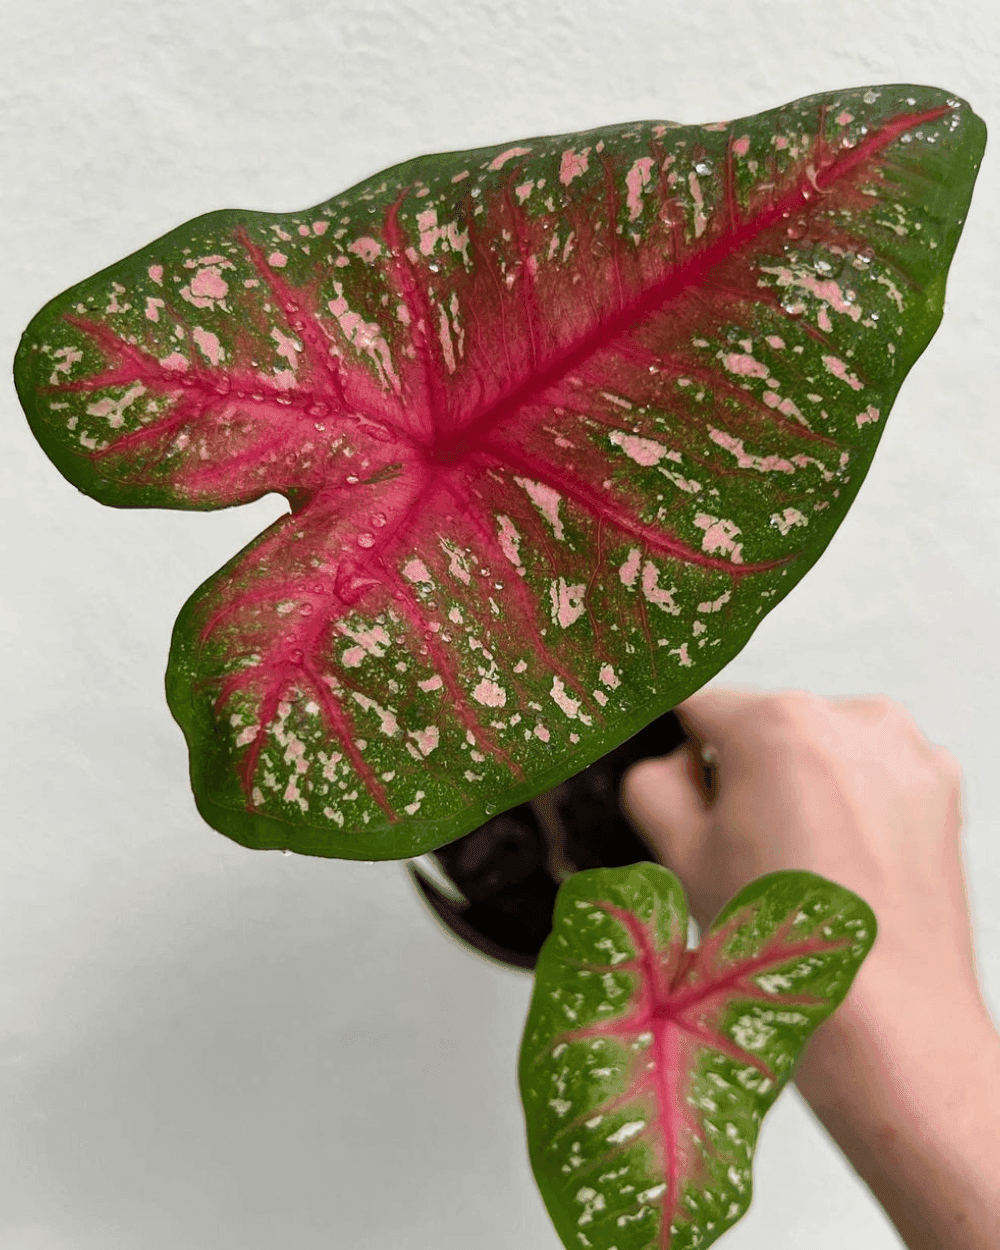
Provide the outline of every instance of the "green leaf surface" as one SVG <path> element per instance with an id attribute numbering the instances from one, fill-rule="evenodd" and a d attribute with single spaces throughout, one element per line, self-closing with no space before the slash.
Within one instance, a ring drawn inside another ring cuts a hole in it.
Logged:
<path id="1" fill-rule="evenodd" d="M 752 1158 L 763 1117 L 792 1075 L 808 1038 L 842 1001 L 877 935 L 876 916 L 862 899 L 835 883 L 809 872 L 778 871 L 752 881 L 721 910 L 696 950 L 687 950 L 687 905 L 680 879 L 660 864 L 643 863 L 621 868 L 588 870 L 573 875 L 558 891 L 553 930 L 541 949 L 519 1060 L 519 1080 L 532 1168 L 550 1216 L 567 1250 L 693 1250 L 709 1246 L 747 1212 L 752 1197 Z"/>
<path id="2" fill-rule="evenodd" d="M 933 88 L 902 85 L 829 92 L 734 122 L 686 126 L 650 121 L 413 159 L 299 214 L 223 210 L 197 218 L 52 300 L 29 324 L 15 362 L 16 387 L 35 435 L 58 469 L 80 489 L 109 506 L 215 509 L 282 492 L 292 509 L 193 593 L 176 623 L 167 674 L 168 701 L 187 738 L 197 807 L 213 826 L 246 845 L 368 860 L 414 856 L 447 843 L 582 769 L 706 683 L 742 649 L 761 620 L 821 556 L 865 478 L 897 390 L 941 319 L 946 278 L 984 148 L 985 128 L 964 102 Z"/>

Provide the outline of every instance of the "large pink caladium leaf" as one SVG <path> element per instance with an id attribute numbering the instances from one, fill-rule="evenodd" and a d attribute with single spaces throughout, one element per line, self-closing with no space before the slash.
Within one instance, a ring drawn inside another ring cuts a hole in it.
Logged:
<path id="1" fill-rule="evenodd" d="M 811 1033 L 841 1003 L 877 935 L 876 916 L 862 899 L 841 886 L 809 872 L 778 871 L 751 882 L 722 909 L 696 950 L 687 950 L 687 907 L 682 885 L 674 874 L 659 864 L 642 863 L 622 868 L 587 870 L 570 877 L 557 896 L 553 931 L 542 946 L 520 1055 L 519 1076 L 532 1167 L 546 1206 L 567 1250 L 690 1250 L 707 1247 L 746 1213 L 752 1197 L 751 1162 L 762 1118 L 787 1083 Z"/>
<path id="2" fill-rule="evenodd" d="M 167 675 L 168 700 L 188 739 L 195 799 L 210 824 L 246 845 L 363 859 L 413 856 L 446 843 L 580 770 L 711 679 L 822 553 L 862 483 L 900 383 L 940 322 L 945 281 L 984 146 L 984 126 L 963 102 L 930 87 L 885 86 L 819 95 L 738 122 L 691 126 L 646 122 L 411 160 L 303 213 L 215 212 L 190 222 L 51 301 L 26 330 L 15 365 L 17 388 L 36 436 L 66 478 L 110 506 L 215 509 L 280 491 L 292 509 L 195 592 L 177 620 Z"/>

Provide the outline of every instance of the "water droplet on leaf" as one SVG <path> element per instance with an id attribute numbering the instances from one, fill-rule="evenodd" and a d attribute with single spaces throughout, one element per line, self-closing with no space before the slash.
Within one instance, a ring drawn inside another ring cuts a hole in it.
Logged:
<path id="1" fill-rule="evenodd" d="M 363 533 L 357 536 L 357 542 L 360 547 L 369 548 L 373 546 L 375 541 L 373 536 L 369 533 Z"/>
<path id="2" fill-rule="evenodd" d="M 370 519 L 371 524 L 376 527 L 381 527 L 385 525 L 387 519 L 384 513 L 379 512 L 373 515 Z"/>

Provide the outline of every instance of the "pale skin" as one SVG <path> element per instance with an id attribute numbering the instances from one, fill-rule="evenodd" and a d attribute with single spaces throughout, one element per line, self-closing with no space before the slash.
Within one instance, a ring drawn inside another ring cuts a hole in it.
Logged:
<path id="1" fill-rule="evenodd" d="M 878 922 L 877 939 L 841 1006 L 813 1033 L 793 1078 L 798 1090 L 887 1213 L 909 1250 L 996 1250 L 1000 1245 L 1000 1038 L 979 986 L 961 849 L 961 765 L 946 749 L 928 742 L 906 710 L 883 695 L 831 700 L 805 692 L 709 687 L 675 708 L 691 743 L 669 756 L 640 762 L 622 782 L 622 809 L 659 859 L 682 879 L 693 915 L 703 932 L 730 897 L 760 875 L 787 868 L 812 871 L 849 888 L 871 905 Z M 701 752 L 712 761 L 712 787 L 706 785 Z"/>

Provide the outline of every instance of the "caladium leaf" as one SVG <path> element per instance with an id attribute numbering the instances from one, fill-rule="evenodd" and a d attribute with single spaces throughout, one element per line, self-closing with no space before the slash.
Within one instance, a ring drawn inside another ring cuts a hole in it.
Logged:
<path id="1" fill-rule="evenodd" d="M 176 623 L 167 676 L 168 701 L 188 740 L 196 801 L 210 824 L 246 845 L 363 859 L 413 856 L 442 845 L 580 770 L 710 680 L 746 643 L 759 621 L 810 568 L 833 536 L 864 478 L 898 387 L 939 323 L 947 273 L 984 146 L 984 126 L 963 102 L 933 88 L 885 86 L 819 95 L 735 122 L 691 127 L 650 121 L 408 161 L 304 213 L 215 212 L 194 220 L 56 298 L 29 325 L 14 365 L 19 394 L 37 438 L 66 478 L 100 501 L 118 507 L 221 508 L 280 491 L 292 509 L 193 594 Z"/>
<path id="2" fill-rule="evenodd" d="M 762 1118 L 787 1083 L 811 1033 L 843 1000 L 878 931 L 873 911 L 855 893 L 810 872 L 781 871 L 755 879 L 722 909 L 696 950 L 687 950 L 687 905 L 680 879 L 659 864 L 643 863 L 621 868 L 586 870 L 569 878 L 557 895 L 554 926 L 541 950 L 519 1060 L 519 1077 L 531 1163 L 547 1209 L 567 1250 L 689 1250 L 708 1246 L 748 1211 L 752 1193 L 751 1162 Z"/>

